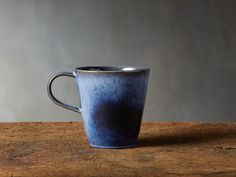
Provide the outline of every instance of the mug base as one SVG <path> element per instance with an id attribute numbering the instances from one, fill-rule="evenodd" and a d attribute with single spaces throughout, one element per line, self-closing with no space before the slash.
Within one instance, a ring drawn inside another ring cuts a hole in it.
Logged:
<path id="1" fill-rule="evenodd" d="M 119 149 L 132 148 L 136 146 L 136 144 L 129 145 L 123 146 L 106 146 L 98 145 L 90 144 L 89 142 L 89 145 L 96 148 L 109 149 Z"/>

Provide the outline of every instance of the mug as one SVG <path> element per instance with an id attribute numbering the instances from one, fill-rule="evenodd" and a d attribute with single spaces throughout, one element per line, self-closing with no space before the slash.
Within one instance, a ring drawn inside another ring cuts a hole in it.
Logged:
<path id="1" fill-rule="evenodd" d="M 101 148 L 126 148 L 135 146 L 136 144 L 140 129 L 144 107 L 147 89 L 149 74 L 149 68 L 129 66 L 89 66 L 85 67 L 78 67 L 72 72 L 61 72 L 52 76 L 48 82 L 47 89 L 50 99 L 59 106 L 82 114 L 83 126 L 90 146 Z M 52 92 L 52 88 L 51 87 L 54 80 L 61 76 L 68 76 L 76 79 L 77 84 L 80 97 L 80 106 L 72 106 L 62 102 L 55 98 Z"/>

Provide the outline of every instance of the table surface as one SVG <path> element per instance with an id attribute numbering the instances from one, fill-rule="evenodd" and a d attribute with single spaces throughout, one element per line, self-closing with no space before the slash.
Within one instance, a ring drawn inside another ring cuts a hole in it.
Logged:
<path id="1" fill-rule="evenodd" d="M 217 123 L 213 124 L 193 123 L 143 123 L 142 126 L 137 147 L 126 149 L 100 149 L 89 147 L 87 143 L 83 129 L 82 124 L 78 122 L 62 123 L 0 123 L 0 175 L 5 177 L 12 176 L 36 177 L 41 176 L 49 177 L 54 176 L 60 177 L 95 176 L 151 176 L 170 177 L 174 176 L 189 177 L 193 176 L 200 177 L 218 177 L 222 176 L 227 177 L 236 177 L 236 123 Z"/>

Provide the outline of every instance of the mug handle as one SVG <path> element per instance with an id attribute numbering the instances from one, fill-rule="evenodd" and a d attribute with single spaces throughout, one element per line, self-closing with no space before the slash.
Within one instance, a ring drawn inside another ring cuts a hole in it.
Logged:
<path id="1" fill-rule="evenodd" d="M 57 105 L 66 109 L 76 112 L 81 113 L 81 109 L 80 107 L 72 106 L 68 104 L 64 103 L 60 101 L 56 98 L 55 97 L 52 92 L 52 84 L 55 79 L 62 76 L 66 76 L 70 77 L 75 78 L 74 74 L 70 72 L 62 72 L 58 73 L 52 76 L 49 80 L 47 86 L 47 92 L 50 99 Z"/>

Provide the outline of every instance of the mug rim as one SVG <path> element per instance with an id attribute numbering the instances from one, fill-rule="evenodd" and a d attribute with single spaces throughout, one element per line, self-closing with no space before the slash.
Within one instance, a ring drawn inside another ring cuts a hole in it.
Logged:
<path id="1" fill-rule="evenodd" d="M 129 73 L 145 71 L 149 71 L 151 69 L 148 67 L 134 66 L 128 65 L 124 65 L 122 66 L 84 66 L 78 67 L 74 69 L 74 72 L 93 73 Z"/>

